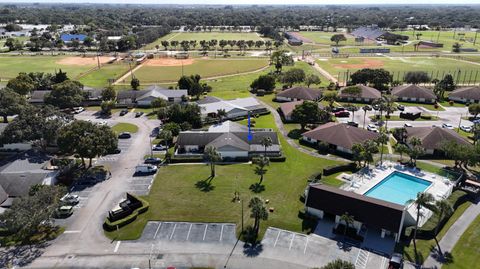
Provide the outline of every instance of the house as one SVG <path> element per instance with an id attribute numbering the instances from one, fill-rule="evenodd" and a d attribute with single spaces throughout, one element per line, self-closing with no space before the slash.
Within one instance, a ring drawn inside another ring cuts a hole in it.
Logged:
<path id="1" fill-rule="evenodd" d="M 188 90 L 175 90 L 162 88 L 158 86 L 154 85 L 149 87 L 144 90 L 131 90 L 119 91 L 117 94 L 117 103 L 121 105 L 135 105 L 146 107 L 151 106 L 151 102 L 156 99 L 159 98 L 163 99 L 171 103 L 178 103 L 182 102 L 184 98 L 188 96 Z"/>
<path id="2" fill-rule="evenodd" d="M 279 140 L 276 132 L 271 129 L 251 129 L 250 132 L 248 127 L 231 121 L 226 121 L 219 124 L 210 126 L 207 131 L 201 130 L 195 130 L 180 132 L 177 141 L 175 153 L 175 157 L 190 156 L 194 156 L 203 157 L 205 148 L 210 147 L 215 147 L 222 159 L 245 160 L 264 153 L 266 149 L 267 156 L 273 157 L 282 155 Z M 261 144 L 263 137 L 269 137 L 272 141 L 272 146 L 266 148 Z M 251 135 L 251 140 L 249 140 L 249 132 Z"/>
<path id="3" fill-rule="evenodd" d="M 457 89 L 451 93 L 449 94 L 448 98 L 449 100 L 463 103 L 479 103 L 480 101 L 480 86 L 472 86 L 470 87 L 465 87 Z"/>
<path id="4" fill-rule="evenodd" d="M 298 87 L 293 87 L 282 91 L 276 94 L 275 100 L 279 102 L 284 102 L 297 101 L 302 100 L 317 101 L 321 98 L 322 94 L 322 91 L 305 87 L 301 86 L 296 86 Z"/>
<path id="5" fill-rule="evenodd" d="M 293 111 L 296 107 L 297 106 L 303 104 L 304 101 L 302 100 L 300 101 L 294 101 L 290 102 L 282 103 L 278 109 L 279 114 L 283 117 L 284 121 L 289 122 L 293 121 L 292 120 L 291 116 Z M 320 109 L 324 109 L 324 106 L 320 103 L 318 103 L 318 105 Z"/>
<path id="6" fill-rule="evenodd" d="M 387 234 L 392 234 L 398 243 L 404 226 L 406 211 L 404 206 L 386 201 L 366 196 L 352 192 L 320 184 L 315 184 L 308 187 L 305 203 L 306 212 L 321 219 L 330 216 L 334 218 L 337 224 L 341 222 L 340 217 L 346 213 L 354 217 L 354 221 L 353 226 L 359 233 L 363 225 L 381 230 L 383 238 Z"/>
<path id="7" fill-rule="evenodd" d="M 243 118 L 247 117 L 250 112 L 251 115 L 256 114 L 265 114 L 269 113 L 268 109 L 264 105 L 260 104 L 258 100 L 252 97 L 248 97 L 246 98 L 240 98 L 229 100 L 224 100 L 216 98 L 212 98 L 207 100 L 201 100 L 198 104 L 201 110 L 201 118 L 205 120 L 207 118 L 217 118 L 218 110 L 223 110 L 226 112 L 226 116 L 224 116 L 224 119 L 236 119 Z"/>
<path id="8" fill-rule="evenodd" d="M 381 92 L 376 89 L 362 84 L 357 84 L 359 85 L 344 87 L 339 90 L 339 94 L 338 96 L 341 101 L 354 102 L 367 103 L 371 103 L 375 100 L 381 98 Z"/>
<path id="9" fill-rule="evenodd" d="M 82 103 L 83 106 L 87 106 L 100 105 L 102 101 L 101 95 L 103 90 L 88 87 L 84 87 L 82 90 L 84 94 L 85 98 L 85 99 Z M 39 105 L 43 105 L 45 96 L 51 92 L 50 90 L 38 90 L 32 92 L 28 101 L 29 101 L 30 104 Z"/>
<path id="10" fill-rule="evenodd" d="M 426 88 L 413 84 L 407 85 L 402 85 L 392 88 L 391 94 L 396 97 L 398 101 L 412 102 L 423 103 L 436 103 L 437 97 L 431 89 Z"/>
<path id="11" fill-rule="evenodd" d="M 77 41 L 79 41 L 79 43 L 83 43 L 87 35 L 81 34 L 61 34 L 60 39 L 65 43 L 70 43 L 76 40 Z"/>
<path id="12" fill-rule="evenodd" d="M 406 127 L 406 141 L 408 145 L 410 139 L 414 137 L 419 138 L 421 142 L 426 154 L 436 154 L 442 152 L 442 144 L 446 141 L 454 141 L 459 144 L 468 145 L 472 145 L 467 139 L 463 137 L 453 130 L 439 127 Z"/>
<path id="13" fill-rule="evenodd" d="M 329 122 L 319 126 L 313 130 L 303 133 L 301 140 L 307 143 L 317 145 L 320 143 L 324 143 L 328 144 L 329 148 L 343 153 L 352 154 L 352 145 L 362 143 L 368 140 L 373 140 L 379 137 L 378 133 L 369 131 L 342 123 Z"/>
<path id="14" fill-rule="evenodd" d="M 23 153 L 17 154 L 14 158 L 7 161 L 4 165 L 0 166 L 0 206 L 5 208 L 10 206 L 13 198 L 20 197 L 28 194 L 30 187 L 36 184 L 49 185 L 53 185 L 55 184 L 58 171 L 51 166 L 50 161 L 51 157 L 46 154 L 32 150 L 30 150 Z"/>

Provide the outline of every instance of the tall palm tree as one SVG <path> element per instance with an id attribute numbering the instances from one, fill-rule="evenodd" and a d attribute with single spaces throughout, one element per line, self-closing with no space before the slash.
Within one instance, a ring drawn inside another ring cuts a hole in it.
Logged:
<path id="1" fill-rule="evenodd" d="M 380 135 L 376 140 L 380 147 L 380 162 L 381 166 L 383 164 L 384 146 L 388 141 L 389 137 L 388 136 L 385 132 L 386 131 L 382 131 L 380 134 Z"/>
<path id="2" fill-rule="evenodd" d="M 340 221 L 343 221 L 345 223 L 344 236 L 344 242 L 345 244 L 346 236 L 347 232 L 351 224 L 352 226 L 354 222 L 354 217 L 347 212 L 344 213 L 344 214 L 340 216 Z"/>
<path id="3" fill-rule="evenodd" d="M 363 106 L 362 109 L 364 111 L 364 115 L 363 128 L 365 128 L 366 119 L 366 115 L 367 111 L 369 111 L 372 109 L 368 106 Z"/>
<path id="4" fill-rule="evenodd" d="M 254 220 L 254 227 L 253 227 L 256 235 L 257 237 L 259 231 L 260 223 L 261 220 L 267 220 L 268 218 L 268 212 L 264 204 L 262 199 L 258 197 L 252 197 L 250 201 L 248 207 L 251 209 L 251 213 L 250 217 L 255 219 Z"/>
<path id="5" fill-rule="evenodd" d="M 218 152 L 216 148 L 212 146 L 207 146 L 209 147 L 206 147 L 204 152 L 207 160 L 210 165 L 211 170 L 211 174 L 210 177 L 213 178 L 214 178 L 216 174 L 215 171 L 215 163 L 219 161 L 221 159 L 221 155 Z"/>
<path id="6" fill-rule="evenodd" d="M 267 152 L 267 148 L 271 146 L 272 146 L 273 142 L 271 138 L 272 137 L 266 136 L 265 135 L 262 139 L 261 143 L 264 147 L 264 156 L 266 156 Z"/>
<path id="7" fill-rule="evenodd" d="M 438 219 L 437 225 L 436 225 L 434 234 L 436 243 L 440 253 L 443 256 L 442 251 L 438 242 L 437 237 L 436 237 L 439 231 L 440 225 L 444 217 L 447 216 L 451 215 L 453 212 L 453 208 L 446 198 L 441 200 L 437 200 L 435 203 L 436 211 L 437 211 Z"/>
<path id="8" fill-rule="evenodd" d="M 423 208 L 426 208 L 433 211 L 435 210 L 434 199 L 434 198 L 431 193 L 422 192 L 418 192 L 417 195 L 416 199 L 411 199 L 406 202 L 409 204 L 415 202 L 416 204 L 417 213 L 415 227 L 413 238 L 414 248 L 416 259 L 418 255 L 417 252 L 416 239 L 419 221 L 421 216 L 421 212 L 419 211 Z"/>
<path id="9" fill-rule="evenodd" d="M 257 158 L 256 159 L 254 162 L 256 165 L 255 169 L 255 173 L 260 176 L 260 179 L 259 184 L 261 184 L 263 180 L 263 178 L 267 171 L 268 170 L 264 168 L 267 166 L 269 166 L 269 158 L 265 156 L 261 156 Z"/>

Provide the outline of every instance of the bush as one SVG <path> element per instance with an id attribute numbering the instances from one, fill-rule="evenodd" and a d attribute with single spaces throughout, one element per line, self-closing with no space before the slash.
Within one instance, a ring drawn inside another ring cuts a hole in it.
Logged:
<path id="1" fill-rule="evenodd" d="M 145 212 L 149 209 L 149 204 L 147 201 L 136 196 L 133 196 L 137 199 L 142 202 L 142 207 L 138 208 L 135 210 L 129 215 L 119 220 L 112 222 L 107 218 L 106 219 L 104 223 L 103 228 L 107 231 L 112 231 L 127 225 L 135 220 L 136 220 L 137 216 Z"/>
<path id="2" fill-rule="evenodd" d="M 323 176 L 327 176 L 340 172 L 344 172 L 348 171 L 353 172 L 356 170 L 356 165 L 353 161 L 352 163 L 337 165 L 327 167 L 323 169 Z"/>
<path id="3" fill-rule="evenodd" d="M 420 118 L 423 119 L 427 120 L 431 120 L 432 119 L 432 115 L 428 114 L 421 114 Z"/>
<path id="4" fill-rule="evenodd" d="M 285 162 L 286 160 L 286 156 L 282 155 L 283 156 L 273 157 L 269 157 L 269 160 L 272 162 Z"/>

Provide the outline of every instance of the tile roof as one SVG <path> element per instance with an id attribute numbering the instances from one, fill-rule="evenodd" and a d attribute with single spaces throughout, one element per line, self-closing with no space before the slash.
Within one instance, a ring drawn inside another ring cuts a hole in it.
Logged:
<path id="1" fill-rule="evenodd" d="M 330 122 L 319 126 L 315 129 L 304 133 L 303 136 L 335 145 L 340 146 L 347 149 L 351 149 L 353 145 L 358 143 L 362 143 L 367 140 L 372 140 L 378 138 L 379 134 L 374 132 L 368 131 L 362 128 L 354 127 L 344 123 Z"/>
<path id="2" fill-rule="evenodd" d="M 284 90 L 276 94 L 277 97 L 282 97 L 301 100 L 309 100 L 314 101 L 319 99 L 322 95 L 322 91 L 321 91 L 317 89 L 306 88 L 308 87 L 297 86 L 299 87 L 295 87 Z"/>
<path id="3" fill-rule="evenodd" d="M 393 88 L 391 92 L 393 96 L 404 98 L 402 97 L 409 98 L 414 98 L 418 99 L 422 98 L 427 99 L 434 99 L 438 98 L 436 96 L 431 89 L 425 88 L 414 84 L 411 84 L 407 85 L 401 85 Z"/>

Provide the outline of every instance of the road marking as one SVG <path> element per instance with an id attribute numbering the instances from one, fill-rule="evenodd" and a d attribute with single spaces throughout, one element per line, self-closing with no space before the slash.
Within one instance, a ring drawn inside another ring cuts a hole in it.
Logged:
<path id="1" fill-rule="evenodd" d="M 304 255 L 306 252 L 309 238 L 307 235 L 306 240 L 306 241 L 304 249 Z"/>
<path id="2" fill-rule="evenodd" d="M 203 237 L 203 242 L 205 239 L 207 230 L 208 224 L 206 224 Z"/>
<path id="3" fill-rule="evenodd" d="M 186 240 L 187 242 L 191 231 L 191 229 L 193 224 L 191 222 L 187 235 Z"/>
<path id="4" fill-rule="evenodd" d="M 63 232 L 66 234 L 80 233 L 82 231 L 78 230 L 68 230 Z"/>
<path id="5" fill-rule="evenodd" d="M 158 232 L 162 224 L 162 222 L 160 222 L 155 232 L 153 239 L 156 239 L 157 235 Z"/>
<path id="6" fill-rule="evenodd" d="M 121 243 L 121 241 L 117 241 L 114 251 L 115 254 L 118 250 Z"/>
<path id="7" fill-rule="evenodd" d="M 295 233 L 292 233 L 292 237 L 290 242 L 289 249 L 290 250 L 292 246 L 294 238 L 295 238 Z"/>
<path id="8" fill-rule="evenodd" d="M 170 236 L 170 241 L 172 239 L 175 231 L 176 227 L 177 224 L 175 222 L 174 227 Z"/>
<path id="9" fill-rule="evenodd" d="M 277 243 L 278 242 L 279 236 L 281 232 L 279 229 L 278 232 L 274 245 L 275 248 Z"/>
<path id="10" fill-rule="evenodd" d="M 223 230 L 224 226 L 223 223 L 221 227 L 221 232 L 219 241 L 222 241 L 223 234 Z"/>
<path id="11" fill-rule="evenodd" d="M 151 247 L 150 254 L 149 255 L 149 259 L 153 258 L 152 257 L 154 245 L 152 242 Z"/>
<path id="12" fill-rule="evenodd" d="M 384 257 L 382 257 L 382 264 L 381 269 L 384 269 L 385 267 L 385 263 L 387 259 Z"/>

